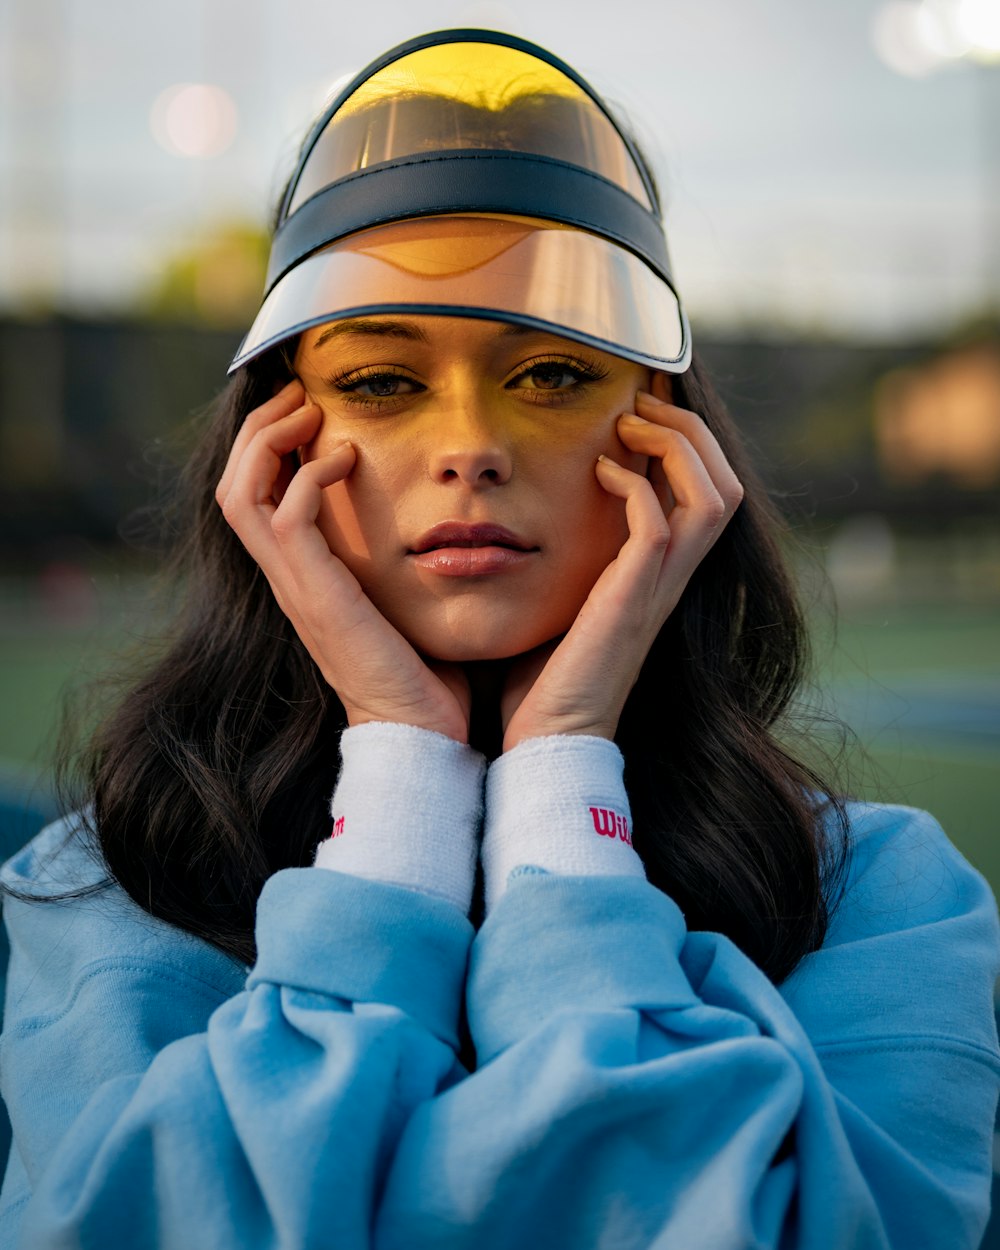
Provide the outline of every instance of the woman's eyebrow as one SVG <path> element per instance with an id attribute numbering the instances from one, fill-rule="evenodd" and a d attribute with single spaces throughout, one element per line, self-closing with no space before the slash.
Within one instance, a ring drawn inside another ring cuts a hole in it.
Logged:
<path id="1" fill-rule="evenodd" d="M 564 343 L 568 341 L 565 335 L 560 334 L 557 330 L 516 323 L 504 323 L 497 329 L 497 338 L 503 338 L 518 337 L 522 338 L 532 336 L 557 340 Z"/>
<path id="2" fill-rule="evenodd" d="M 333 338 L 348 334 L 384 337 L 395 337 L 426 342 L 426 337 L 422 330 L 415 324 L 380 319 L 352 318 L 336 322 L 325 329 L 312 346 L 317 349 Z"/>

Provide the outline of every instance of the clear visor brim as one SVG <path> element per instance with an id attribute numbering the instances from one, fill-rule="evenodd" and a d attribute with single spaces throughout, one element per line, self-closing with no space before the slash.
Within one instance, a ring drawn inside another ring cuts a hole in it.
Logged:
<path id="1" fill-rule="evenodd" d="M 286 274 L 268 295 L 229 372 L 306 328 L 328 321 L 381 312 L 454 315 L 511 321 L 546 328 L 656 369 L 682 373 L 691 361 L 687 326 L 674 291 L 637 256 L 594 234 L 529 219 L 472 216 L 424 218 L 385 225 L 361 232 L 323 248 Z"/>

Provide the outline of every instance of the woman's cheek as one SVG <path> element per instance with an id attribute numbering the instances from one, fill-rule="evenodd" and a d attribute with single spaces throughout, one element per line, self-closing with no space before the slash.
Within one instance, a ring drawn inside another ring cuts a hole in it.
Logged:
<path id="1" fill-rule="evenodd" d="M 608 444 L 603 453 L 625 468 L 637 473 L 642 476 L 648 476 L 650 458 L 635 452 L 626 447 L 617 434 L 617 417 L 609 433 Z"/>
<path id="2" fill-rule="evenodd" d="M 384 571 L 394 552 L 401 547 L 397 514 L 403 493 L 413 474 L 406 470 L 401 480 L 400 467 L 412 464 L 408 450 L 397 445 L 399 441 L 358 425 L 344 431 L 342 427 L 322 431 L 314 445 L 317 454 L 326 454 L 346 438 L 353 444 L 356 455 L 355 464 L 347 478 L 325 488 L 318 524 L 334 554 L 344 561 L 370 595 L 372 582 Z"/>
<path id="3" fill-rule="evenodd" d="M 371 552 L 354 496 L 355 492 L 346 480 L 333 484 L 324 490 L 317 523 L 334 555 L 341 559 L 355 575 L 361 578 L 371 563 Z"/>
<path id="4" fill-rule="evenodd" d="M 344 441 L 351 441 L 356 453 L 356 464 L 346 479 L 324 489 L 317 524 L 333 554 L 343 561 L 355 575 L 361 577 L 371 562 L 372 555 L 369 542 L 366 537 L 364 491 L 358 488 L 367 475 L 364 466 L 365 456 L 364 437 L 359 438 L 357 429 L 345 429 L 343 423 L 335 420 L 324 408 L 324 421 L 315 439 L 301 451 L 304 463 L 326 456 Z"/>

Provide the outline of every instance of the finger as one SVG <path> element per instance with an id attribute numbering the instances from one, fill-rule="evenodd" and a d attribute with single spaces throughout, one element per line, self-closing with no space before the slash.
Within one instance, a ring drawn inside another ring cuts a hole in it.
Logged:
<path id="1" fill-rule="evenodd" d="M 669 471 L 669 462 L 673 460 L 677 468 L 681 462 L 677 460 L 678 448 L 687 460 L 693 456 L 712 484 L 715 492 L 722 500 L 727 520 L 736 510 L 743 497 L 743 487 L 716 444 L 712 447 L 699 435 L 703 433 L 714 443 L 707 430 L 698 431 L 657 424 L 629 415 L 619 419 L 619 436 L 630 449 L 647 455 L 659 461 L 659 474 L 649 476 L 668 515 L 680 501 Z M 696 440 L 688 436 L 690 430 Z"/>
<path id="2" fill-rule="evenodd" d="M 721 495 L 725 497 L 733 512 L 742 497 L 742 487 L 719 445 L 699 417 L 693 413 L 671 408 L 671 416 L 675 414 L 687 420 L 671 421 L 669 425 L 647 420 L 628 411 L 617 420 L 617 434 L 628 449 L 661 460 L 669 449 L 673 435 L 680 435 L 694 451 Z"/>
<path id="3" fill-rule="evenodd" d="M 660 460 L 671 485 L 675 501 L 684 506 L 691 506 L 697 502 L 698 497 L 710 492 L 721 497 L 715 478 L 698 449 L 683 431 L 672 427 L 653 424 L 632 416 L 620 418 L 619 425 L 627 433 L 630 449 Z"/>
<path id="4" fill-rule="evenodd" d="M 304 442 L 309 441 L 315 436 L 322 418 L 321 410 L 314 404 L 308 403 L 298 409 L 261 429 L 252 437 L 234 467 L 229 493 L 244 498 L 251 497 L 254 503 L 274 500 L 273 486 L 287 458 L 292 456 Z"/>
<path id="5" fill-rule="evenodd" d="M 220 505 L 231 488 L 237 465 L 252 440 L 261 429 L 290 414 L 305 404 L 307 397 L 302 383 L 296 379 L 283 388 L 271 399 L 252 411 L 244 421 L 234 440 L 226 467 L 216 490 L 216 498 Z"/>
<path id="6" fill-rule="evenodd" d="M 525 737 L 554 733 L 583 732 L 612 737 L 624 704 L 655 636 L 680 597 L 696 561 L 675 557 L 672 527 L 648 478 L 628 469 L 601 455 L 594 470 L 602 489 L 624 501 L 629 533 L 616 558 L 602 571 L 574 622 L 528 690 L 513 683 L 504 717 L 504 748 L 509 749 Z"/>
<path id="7" fill-rule="evenodd" d="M 684 587 L 698 563 L 717 538 L 730 514 L 699 456 L 684 436 L 675 430 L 663 428 L 659 431 L 663 446 L 662 464 L 676 502 L 663 524 L 670 539 L 659 561 L 660 593 L 670 599 Z M 632 545 L 641 549 L 660 541 L 651 498 L 655 499 L 653 488 L 645 478 L 616 466 L 618 473 L 613 476 L 619 493 L 626 497 L 626 514 L 630 530 L 630 543 L 634 534 L 637 541 Z M 620 554 L 627 559 L 632 559 L 628 541 Z M 662 513 L 657 499 L 655 510 Z"/>
<path id="8" fill-rule="evenodd" d="M 652 424 L 678 429 L 697 450 L 724 500 L 734 511 L 743 497 L 743 488 L 717 440 L 704 421 L 698 414 L 664 401 L 647 392 L 639 391 L 636 397 L 637 417 Z M 619 424 L 639 436 L 641 427 L 634 419 L 630 421 L 628 415 Z"/>
<path id="9" fill-rule="evenodd" d="M 516 721 L 528 719 L 535 732 L 550 733 L 571 731 L 604 734 L 611 732 L 651 642 L 661 626 L 665 614 L 658 593 L 661 569 L 671 532 L 649 480 L 602 455 L 594 469 L 602 488 L 624 501 L 630 534 L 616 557 L 601 573 L 567 634 L 541 661 L 541 675 L 534 664 L 524 674 L 517 662 L 512 666 L 510 695 L 504 708 L 505 742 Z M 522 736 L 532 736 L 521 727 Z"/>
<path id="10" fill-rule="evenodd" d="M 216 498 L 220 505 L 231 490 L 238 466 L 257 433 L 268 425 L 293 413 L 306 402 L 305 392 L 300 383 L 291 383 L 269 401 L 251 412 L 244 421 L 235 438 L 222 476 L 216 488 Z"/>
<path id="11" fill-rule="evenodd" d="M 366 621 L 374 612 L 353 575 L 333 554 L 316 523 L 324 487 L 347 477 L 355 462 L 355 452 L 351 443 L 343 443 L 330 454 L 297 470 L 279 504 L 268 501 L 246 507 L 234 528 L 263 571 L 277 602 L 329 680 L 332 672 L 324 642 L 333 622 L 346 634 L 355 618 Z M 253 482 L 247 481 L 234 490 L 254 491 Z"/>
<path id="12" fill-rule="evenodd" d="M 354 598 L 360 588 L 343 564 L 332 555 L 326 539 L 317 524 L 325 489 L 348 476 L 356 462 L 356 452 L 351 442 L 344 442 L 327 455 L 304 466 L 295 474 L 281 502 L 270 517 L 270 531 L 285 564 L 294 578 L 299 590 L 326 610 L 329 598 L 343 595 L 346 587 Z M 338 606 L 343 609 L 342 598 Z"/>
<path id="13" fill-rule="evenodd" d="M 647 475 L 660 499 L 665 511 L 669 514 L 675 503 L 664 473 L 662 464 L 658 458 L 653 457 L 649 460 Z M 653 371 L 649 391 L 666 404 L 674 404 L 674 399 L 672 383 L 668 379 L 668 375 L 661 371 Z"/>
<path id="14" fill-rule="evenodd" d="M 324 490 L 347 477 L 356 464 L 356 450 L 349 441 L 344 441 L 327 454 L 300 467 L 290 482 L 284 496 L 272 519 L 272 528 L 283 534 L 287 530 L 315 527 L 322 503 Z"/>
<path id="15" fill-rule="evenodd" d="M 286 458 L 299 446 L 314 434 L 321 417 L 320 411 L 313 405 L 306 406 L 258 431 L 250 441 L 234 468 L 228 491 L 220 502 L 225 518 L 257 561 L 262 564 L 272 545 L 270 523 L 278 502 L 276 487 Z"/>
<path id="16" fill-rule="evenodd" d="M 659 456 L 657 439 L 659 431 L 671 429 L 678 431 L 695 449 L 720 493 L 734 512 L 743 496 L 743 488 L 714 436 L 697 414 L 656 401 L 656 407 L 639 392 L 636 405 L 647 415 L 625 414 L 618 421 L 619 436 L 629 449 L 653 456 Z"/>
<path id="17" fill-rule="evenodd" d="M 673 403 L 673 386 L 670 376 L 662 371 L 656 370 L 652 372 L 650 393 L 656 398 L 665 403 Z"/>
<path id="18" fill-rule="evenodd" d="M 606 456 L 600 456 L 596 468 L 597 479 L 605 490 L 624 501 L 629 534 L 613 564 L 627 579 L 626 593 L 651 593 L 655 590 L 671 540 L 671 527 L 649 481 L 639 474 L 625 468 Z"/>

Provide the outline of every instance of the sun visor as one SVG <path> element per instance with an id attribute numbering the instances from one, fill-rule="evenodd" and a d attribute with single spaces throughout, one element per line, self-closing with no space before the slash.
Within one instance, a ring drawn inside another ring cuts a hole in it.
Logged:
<path id="1" fill-rule="evenodd" d="M 651 210 L 650 194 L 624 141 L 609 117 L 577 82 L 553 65 L 519 48 L 476 42 L 460 42 L 423 47 L 379 69 L 352 91 L 317 136 L 308 161 L 289 198 L 287 212 L 294 213 L 306 200 L 329 185 L 360 170 L 430 151 L 515 151 L 570 162 L 612 181 Z"/>
<path id="2" fill-rule="evenodd" d="M 574 71 L 543 50 L 509 36 L 483 31 L 448 31 L 422 37 L 393 50 L 362 72 L 332 104 L 311 134 L 284 198 L 272 246 L 264 303 L 229 371 L 305 328 L 328 320 L 383 311 L 465 315 L 542 326 L 657 368 L 682 372 L 690 360 L 689 334 L 673 284 L 655 189 L 635 151 L 597 95 Z"/>
<path id="3" fill-rule="evenodd" d="M 547 222 L 503 217 L 429 217 L 378 227 L 325 247 L 290 271 L 267 298 L 233 367 L 300 331 L 327 321 L 382 312 L 470 316 L 538 326 L 658 369 L 673 371 L 685 366 L 686 331 L 675 294 L 636 257 L 601 238 Z"/>

